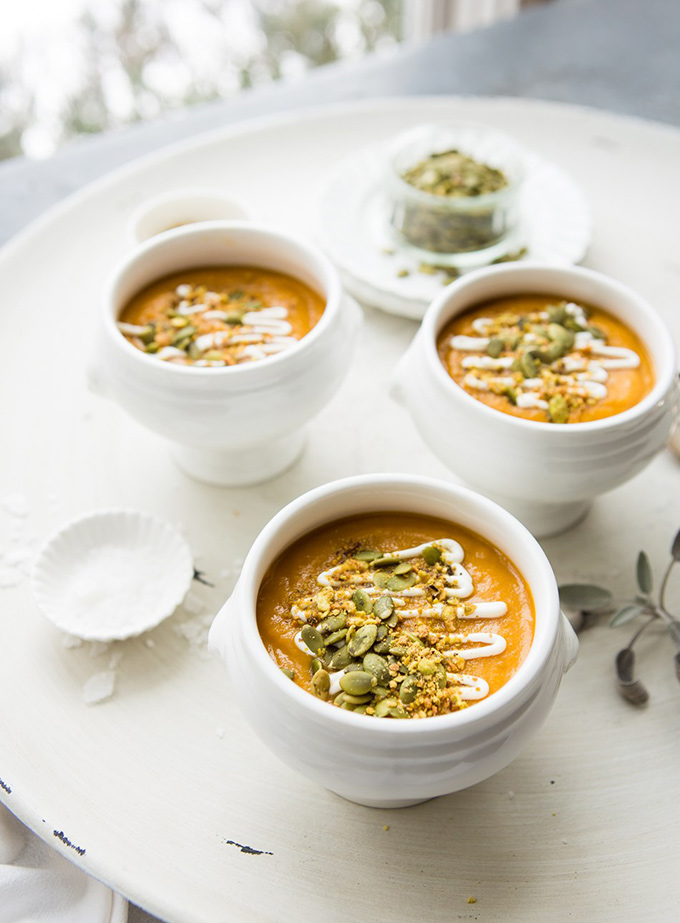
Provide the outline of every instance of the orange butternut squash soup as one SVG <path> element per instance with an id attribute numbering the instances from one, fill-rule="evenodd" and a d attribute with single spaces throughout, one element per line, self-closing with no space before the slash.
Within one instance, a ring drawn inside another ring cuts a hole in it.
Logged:
<path id="1" fill-rule="evenodd" d="M 154 358 L 178 364 L 205 367 L 232 366 L 266 358 L 291 348 L 314 327 L 322 315 L 325 305 L 323 298 L 303 282 L 288 275 L 259 268 L 240 266 L 217 266 L 186 270 L 169 275 L 149 285 L 133 297 L 121 312 L 118 323 L 119 331 L 136 347 Z"/>
<path id="2" fill-rule="evenodd" d="M 482 700 L 505 684 L 524 661 L 533 638 L 535 616 L 531 591 L 511 561 L 488 541 L 463 527 L 431 517 L 407 513 L 378 512 L 339 520 L 309 533 L 284 550 L 265 575 L 258 597 L 257 614 L 260 635 L 270 656 L 294 683 L 332 705 L 370 716 L 389 718 L 419 718 L 452 713 Z"/>
<path id="3" fill-rule="evenodd" d="M 636 405 L 652 388 L 655 380 L 651 357 L 639 337 L 623 323 L 602 309 L 545 295 L 522 295 L 491 300 L 462 313 L 451 321 L 438 336 L 437 346 L 440 359 L 452 379 L 471 396 L 497 410 L 530 420 L 559 424 L 593 421 L 620 413 Z"/>

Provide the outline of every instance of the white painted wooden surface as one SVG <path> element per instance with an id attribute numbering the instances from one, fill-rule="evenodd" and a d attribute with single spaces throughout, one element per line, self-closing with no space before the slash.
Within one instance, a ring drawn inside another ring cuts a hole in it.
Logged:
<path id="1" fill-rule="evenodd" d="M 0 775 L 4 802 L 55 847 L 169 923 L 341 923 L 350 917 L 379 923 L 466 920 L 488 923 L 658 923 L 676 919 L 680 902 L 677 831 L 680 818 L 680 692 L 666 639 L 651 631 L 639 648 L 639 669 L 653 696 L 646 711 L 634 711 L 614 692 L 613 659 L 628 633 L 598 626 L 583 636 L 581 657 L 565 680 L 552 713 L 531 747 L 506 770 L 468 791 L 396 813 L 359 808 L 310 785 L 272 757 L 234 709 L 222 669 L 186 638 L 200 628 L 201 616 L 183 610 L 150 635 L 121 644 L 115 697 L 95 708 L 82 705 L 82 684 L 109 659 L 87 645 L 71 650 L 36 610 L 26 583 L 0 590 Z M 331 405 L 315 422 L 302 462 L 274 482 L 244 490 L 214 490 L 186 480 L 173 466 L 163 443 L 85 389 L 84 368 L 103 280 L 125 249 L 127 216 L 143 198 L 178 185 L 219 185 L 248 199 L 262 218 L 301 233 L 312 234 L 318 196 L 327 172 L 341 156 L 424 120 L 467 119 L 495 124 L 572 173 L 592 202 L 596 234 L 586 263 L 631 284 L 656 305 L 680 344 L 680 280 L 676 220 L 680 204 L 680 131 L 581 108 L 529 101 L 409 98 L 310 112 L 238 127 L 134 166 L 79 196 L 20 237 L 0 256 L 5 351 L 0 369 L 0 397 L 3 419 L 0 495 L 20 491 L 28 501 L 28 515 L 14 518 L 0 505 L 0 548 L 20 534 L 38 539 L 80 512 L 111 505 L 142 508 L 183 524 L 214 589 L 197 587 L 196 596 L 209 615 L 229 593 L 237 563 L 261 527 L 286 501 L 315 485 L 354 472 L 399 470 L 449 477 L 387 394 L 390 371 L 415 331 L 414 322 L 367 310 L 364 338 L 348 381 Z M 543 543 L 560 580 L 599 580 L 624 595 L 634 592 L 633 567 L 638 550 L 645 547 L 658 570 L 680 521 L 680 471 L 676 457 L 664 452 L 640 477 L 599 500 L 590 515 L 573 531 Z M 56 829 L 87 851 L 80 857 L 53 836 Z M 234 842 L 273 854 L 247 855 Z M 371 413 L 356 413 L 370 395 Z M 680 609 L 680 592 L 672 586 L 673 605 Z"/>

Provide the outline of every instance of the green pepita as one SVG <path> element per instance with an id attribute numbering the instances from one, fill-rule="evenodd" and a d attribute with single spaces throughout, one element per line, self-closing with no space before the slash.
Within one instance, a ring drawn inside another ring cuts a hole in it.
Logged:
<path id="1" fill-rule="evenodd" d="M 417 575 L 412 571 L 407 574 L 392 575 L 387 582 L 386 587 L 390 592 L 400 592 L 413 586 L 417 581 Z"/>
<path id="2" fill-rule="evenodd" d="M 357 670 L 362 670 L 364 669 L 362 661 L 357 660 L 351 662 L 344 668 L 346 672 L 351 672 Z"/>
<path id="3" fill-rule="evenodd" d="M 381 557 L 381 553 L 377 551 L 370 549 L 361 549 L 351 556 L 356 560 L 367 562 L 371 562 L 376 559 Z"/>
<path id="4" fill-rule="evenodd" d="M 324 646 L 324 639 L 322 635 L 317 629 L 310 625 L 304 625 L 301 631 L 301 636 L 302 640 L 312 653 L 317 654 Z"/>
<path id="5" fill-rule="evenodd" d="M 312 678 L 311 686 L 314 694 L 318 697 L 324 700 L 327 700 L 329 696 L 330 686 L 330 674 L 325 670 L 321 669 L 316 672 Z"/>
<path id="6" fill-rule="evenodd" d="M 282 673 L 291 680 L 294 680 L 296 675 L 294 670 L 288 668 L 282 667 L 281 670 Z"/>
<path id="7" fill-rule="evenodd" d="M 351 657 L 346 645 L 344 645 L 336 651 L 331 657 L 329 663 L 330 668 L 335 671 L 345 669 L 348 665 L 350 663 Z"/>
<path id="8" fill-rule="evenodd" d="M 357 589 L 354 593 L 352 599 L 357 610 L 370 614 L 372 610 L 372 603 L 370 598 L 364 589 Z"/>
<path id="9" fill-rule="evenodd" d="M 394 603 L 392 599 L 389 595 L 383 595 L 373 604 L 373 614 L 382 620 L 388 619 L 390 616 L 394 608 Z"/>
<path id="10" fill-rule="evenodd" d="M 325 640 L 325 644 L 331 646 L 336 644 L 340 642 L 344 639 L 347 634 L 347 629 L 341 629 L 327 636 Z"/>
<path id="11" fill-rule="evenodd" d="M 348 643 L 348 649 L 350 654 L 354 657 L 361 657 L 369 651 L 376 639 L 377 633 L 377 625 L 373 624 L 365 624 L 357 629 L 354 635 Z"/>
<path id="12" fill-rule="evenodd" d="M 391 676 L 387 662 L 384 658 L 374 652 L 367 652 L 363 659 L 363 667 L 365 671 L 373 674 L 376 678 L 379 684 L 383 684 L 388 682 Z"/>
<path id="13" fill-rule="evenodd" d="M 358 695 L 352 695 L 348 693 L 344 693 L 344 701 L 356 706 L 368 703 L 372 700 L 372 694 Z"/>
<path id="14" fill-rule="evenodd" d="M 321 659 L 317 657 L 314 657 L 311 663 L 311 671 L 313 675 L 321 669 L 323 669 L 323 663 Z"/>
<path id="15" fill-rule="evenodd" d="M 362 671 L 351 671 L 353 672 L 343 674 L 340 678 L 340 685 L 343 691 L 349 695 L 354 696 L 362 696 L 369 692 L 373 687 L 377 685 L 377 681 L 374 675 L 370 673 Z"/>
<path id="16" fill-rule="evenodd" d="M 335 632 L 346 627 L 347 621 L 346 615 L 342 614 L 335 616 L 329 616 L 325 618 L 318 624 L 317 629 L 324 635 Z"/>
<path id="17" fill-rule="evenodd" d="M 539 369 L 538 363 L 532 351 L 525 351 L 519 359 L 519 369 L 524 377 L 528 379 L 534 378 L 537 376 Z"/>
<path id="18" fill-rule="evenodd" d="M 498 358 L 503 351 L 505 343 L 500 337 L 492 337 L 489 342 L 486 351 L 489 356 L 493 358 Z"/>
<path id="19" fill-rule="evenodd" d="M 375 705 L 375 715 L 378 717 L 387 717 L 392 707 L 396 707 L 396 700 L 393 698 L 383 698 Z"/>
<path id="20" fill-rule="evenodd" d="M 548 412 L 551 422 L 559 424 L 564 424 L 568 422 L 569 416 L 569 407 L 566 400 L 562 394 L 555 394 L 549 399 L 548 406 Z"/>
<path id="21" fill-rule="evenodd" d="M 413 570 L 412 565 L 408 562 L 403 562 L 396 567 L 393 573 L 396 575 L 403 575 L 407 574 Z"/>
<path id="22" fill-rule="evenodd" d="M 422 556 L 426 563 L 431 566 L 439 562 L 442 557 L 442 553 L 440 549 L 432 545 L 423 549 Z"/>
<path id="23" fill-rule="evenodd" d="M 387 583 L 390 578 L 386 572 L 380 571 L 372 574 L 374 585 L 380 589 L 384 589 L 386 587 Z"/>

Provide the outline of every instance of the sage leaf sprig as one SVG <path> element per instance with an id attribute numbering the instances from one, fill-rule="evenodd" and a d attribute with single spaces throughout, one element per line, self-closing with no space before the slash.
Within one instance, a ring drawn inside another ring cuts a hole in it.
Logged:
<path id="1" fill-rule="evenodd" d="M 619 694 L 633 705 L 642 706 L 648 702 L 649 694 L 642 682 L 635 678 L 635 660 L 634 645 L 649 625 L 659 621 L 665 623 L 676 650 L 674 656 L 674 668 L 676 677 L 680 682 L 680 620 L 669 611 L 666 604 L 666 595 L 669 579 L 675 564 L 680 561 L 680 531 L 677 531 L 671 546 L 671 558 L 663 574 L 658 594 L 655 598 L 653 571 L 649 558 L 645 551 L 639 551 L 636 563 L 636 580 L 638 592 L 633 600 L 616 600 L 608 589 L 593 584 L 567 584 L 560 587 L 561 604 L 566 608 L 581 615 L 580 631 L 593 620 L 605 614 L 610 614 L 609 626 L 618 627 L 629 623 L 640 617 L 646 620 L 636 630 L 625 647 L 618 652 L 615 659 L 615 670 Z"/>

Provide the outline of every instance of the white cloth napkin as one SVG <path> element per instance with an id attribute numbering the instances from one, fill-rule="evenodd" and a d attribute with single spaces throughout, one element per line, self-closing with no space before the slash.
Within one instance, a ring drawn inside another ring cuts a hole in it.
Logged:
<path id="1" fill-rule="evenodd" d="M 127 901 L 82 871 L 34 835 L 0 803 L 0 923 L 127 923 Z"/>

